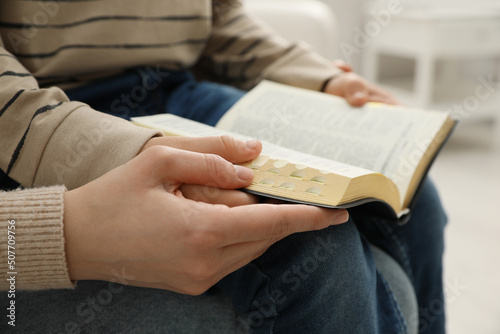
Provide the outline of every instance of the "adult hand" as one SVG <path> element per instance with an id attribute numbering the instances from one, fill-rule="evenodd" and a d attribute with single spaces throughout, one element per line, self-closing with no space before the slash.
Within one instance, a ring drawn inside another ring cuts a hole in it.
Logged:
<path id="1" fill-rule="evenodd" d="M 333 61 L 334 66 L 338 67 L 345 72 L 334 77 L 325 85 L 324 92 L 330 94 L 343 97 L 353 106 L 361 106 L 368 102 L 380 102 L 390 104 L 400 104 L 398 100 L 390 93 L 383 89 L 375 85 L 370 83 L 355 73 L 349 64 L 340 60 Z"/>
<path id="2" fill-rule="evenodd" d="M 228 274 L 243 266 L 259 256 L 273 243 L 293 233 L 320 229 L 347 221 L 347 212 L 343 210 L 329 210 L 312 206 L 257 204 L 232 207 L 205 203 L 186 199 L 181 190 L 181 184 L 197 184 L 229 189 L 244 187 L 252 181 L 252 171 L 244 167 L 237 167 L 217 155 L 196 153 L 162 146 L 153 146 L 130 161 L 88 184 L 65 194 L 64 231 L 66 242 L 66 251 L 70 277 L 74 280 L 88 279 L 116 281 L 119 272 L 129 285 L 164 289 L 194 295 L 202 293 Z"/>
<path id="3" fill-rule="evenodd" d="M 218 155 L 228 161 L 236 164 L 246 162 L 254 159 L 258 157 L 262 149 L 262 144 L 257 140 L 252 140 L 245 142 L 230 136 L 222 135 L 224 136 L 206 137 L 201 138 L 173 136 L 156 137 L 149 140 L 142 149 L 141 152 L 151 147 L 159 145 L 195 152 L 214 154 Z M 213 204 L 223 204 L 228 206 L 232 206 L 258 203 L 257 197 L 240 191 L 216 188 L 202 185 L 185 184 L 181 186 L 182 194 L 187 198 Z"/>

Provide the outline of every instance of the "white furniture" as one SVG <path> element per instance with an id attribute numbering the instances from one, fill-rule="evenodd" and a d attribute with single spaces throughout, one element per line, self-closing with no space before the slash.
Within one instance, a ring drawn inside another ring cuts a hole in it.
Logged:
<path id="1" fill-rule="evenodd" d="M 405 9 L 398 15 L 393 15 L 388 25 L 381 28 L 378 35 L 371 37 L 371 43 L 365 50 L 362 73 L 368 79 L 390 90 L 405 104 L 424 108 L 453 110 L 462 121 L 470 119 L 497 117 L 500 95 L 497 86 L 494 81 L 498 80 L 498 73 L 494 66 L 500 57 L 500 10 L 495 7 L 445 7 L 425 6 L 419 9 Z M 367 22 L 375 18 L 371 15 L 367 15 Z M 466 63 L 473 60 L 476 62 Z"/>
<path id="2" fill-rule="evenodd" d="M 296 41 L 300 40 L 305 41 L 309 44 L 320 54 L 328 59 L 334 59 L 336 47 L 339 41 L 337 30 L 337 21 L 331 9 L 321 1 L 315 0 L 246 0 L 245 4 L 250 12 L 254 13 L 268 25 L 278 32 L 284 37 L 291 41 Z"/>

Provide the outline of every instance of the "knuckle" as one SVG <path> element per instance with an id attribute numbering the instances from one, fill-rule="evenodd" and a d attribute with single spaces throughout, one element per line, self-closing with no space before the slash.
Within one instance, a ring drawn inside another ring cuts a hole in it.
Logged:
<path id="1" fill-rule="evenodd" d="M 226 236 L 220 224 L 221 218 L 228 214 L 228 207 L 221 205 L 211 205 L 209 210 L 205 210 L 201 209 L 196 215 L 197 216 L 196 223 L 192 222 L 185 226 L 185 242 L 187 247 L 194 251 L 206 251 L 219 249 L 226 239 Z M 209 205 L 204 203 L 200 203 L 200 206 L 204 206 Z"/>
<path id="2" fill-rule="evenodd" d="M 199 230 L 191 233 L 187 238 L 187 244 L 191 249 L 198 250 L 206 250 L 215 248 L 219 245 L 221 238 L 220 234 L 216 231 L 204 230 Z"/>
<path id="3" fill-rule="evenodd" d="M 229 163 L 221 157 L 217 155 L 211 154 L 203 154 L 205 164 L 210 176 L 216 185 L 222 185 L 230 180 L 228 178 L 230 174 Z"/>
<path id="4" fill-rule="evenodd" d="M 236 147 L 236 139 L 228 135 L 221 135 L 218 142 L 220 147 L 221 155 L 227 158 L 230 158 L 233 154 L 234 151 Z"/>
<path id="5" fill-rule="evenodd" d="M 311 215 L 311 229 L 314 230 L 320 230 L 326 227 L 325 224 L 325 219 L 320 215 Z"/>
<path id="6" fill-rule="evenodd" d="M 219 156 L 214 154 L 204 153 L 203 156 L 204 161 L 208 169 L 212 171 L 212 170 L 217 171 L 222 168 L 224 167 L 224 160 Z"/>
<path id="7" fill-rule="evenodd" d="M 154 145 L 145 150 L 144 153 L 153 157 L 162 157 L 166 155 L 167 153 L 168 148 L 164 146 L 160 145 Z"/>
<path id="8" fill-rule="evenodd" d="M 191 268 L 189 272 L 191 279 L 194 282 L 198 285 L 209 285 L 217 274 L 219 269 L 219 265 L 213 261 L 209 259 L 203 259 L 194 264 Z"/>
<path id="9" fill-rule="evenodd" d="M 175 151 L 169 148 L 164 146 L 157 145 L 149 148 L 145 150 L 143 154 L 146 156 L 151 165 L 164 164 L 169 164 L 173 161 L 175 161 L 175 160 L 173 156 L 175 155 Z"/>
<path id="10" fill-rule="evenodd" d="M 134 161 L 137 163 L 138 168 L 150 171 L 152 170 L 156 170 L 166 165 L 169 166 L 173 163 L 172 155 L 175 153 L 170 149 L 164 146 L 156 145 L 148 148 L 141 153 L 141 158 Z"/>
<path id="11" fill-rule="evenodd" d="M 272 216 L 272 221 L 275 222 L 272 226 L 269 237 L 273 238 L 280 238 L 291 233 L 291 222 L 288 216 L 286 211 L 282 210 L 279 210 L 279 206 L 274 209 Z"/>

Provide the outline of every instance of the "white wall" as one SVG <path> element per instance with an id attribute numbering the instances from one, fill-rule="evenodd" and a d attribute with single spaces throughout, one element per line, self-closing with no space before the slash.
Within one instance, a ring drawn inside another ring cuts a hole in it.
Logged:
<path id="1" fill-rule="evenodd" d="M 360 68 L 361 55 L 356 54 L 351 57 L 346 57 L 340 46 L 347 44 L 351 44 L 355 36 L 355 31 L 356 27 L 361 28 L 363 23 L 363 8 L 367 0 L 321 0 L 333 9 L 338 23 L 338 30 L 339 42 L 335 47 L 335 55 L 336 57 L 350 62 L 358 72 Z"/>
<path id="2" fill-rule="evenodd" d="M 326 50 L 319 50 L 320 53 L 330 58 L 338 58 L 348 60 L 352 63 L 356 70 L 360 70 L 360 55 L 355 55 L 350 59 L 346 59 L 341 50 L 340 45 L 352 42 L 355 35 L 355 27 L 362 27 L 363 21 L 363 6 L 367 0 L 320 0 L 332 9 L 335 17 L 335 23 L 338 28 L 327 40 L 332 45 Z M 285 37 L 292 40 L 301 37 L 314 27 L 314 23 L 310 26 L 303 25 L 292 25 L 291 31 L 289 22 L 283 22 L 283 20 L 276 20 L 275 11 L 283 12 L 288 16 L 292 15 L 293 20 L 297 18 L 294 14 L 295 1 L 290 0 L 272 1 L 260 0 L 244 0 L 248 8 L 255 13 Z M 310 40 L 310 35 L 307 41 L 315 47 L 319 44 L 323 44 L 321 49 L 325 49 L 325 38 L 320 42 L 314 40 Z M 314 9 L 312 9 L 313 12 L 318 8 L 313 4 Z M 318 13 L 313 13 L 313 19 Z M 283 29 L 288 24 L 288 28 Z M 284 7 L 281 3 L 286 4 Z"/>
<path id="3" fill-rule="evenodd" d="M 372 6 L 379 6 L 379 8 L 387 8 L 387 3 L 392 0 L 321 0 L 333 9 L 339 24 L 338 32 L 339 36 L 339 44 L 335 46 L 336 52 L 336 57 L 351 62 L 357 72 L 361 71 L 362 49 L 359 54 L 351 54 L 346 46 L 352 45 L 357 31 L 363 31 L 365 23 L 367 19 L 365 13 L 370 12 L 366 9 Z M 414 9 L 426 9 L 430 10 L 438 8 L 449 8 L 453 10 L 462 7 L 466 7 L 472 10 L 487 10 L 491 12 L 496 12 L 500 15 L 500 0 L 400 0 L 398 1 L 405 10 Z"/>
<path id="4" fill-rule="evenodd" d="M 336 46 L 339 38 L 336 29 L 337 22 L 334 14 L 327 5 L 320 1 L 302 0 L 248 0 L 245 3 L 248 10 L 256 15 L 268 25 L 275 30 L 282 36 L 292 41 L 301 40 L 307 41 L 320 54 L 329 59 L 334 59 L 336 55 Z"/>

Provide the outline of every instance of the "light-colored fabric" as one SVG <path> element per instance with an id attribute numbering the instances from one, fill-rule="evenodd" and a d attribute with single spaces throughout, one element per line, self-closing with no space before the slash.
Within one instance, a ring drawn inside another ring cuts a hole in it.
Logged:
<path id="1" fill-rule="evenodd" d="M 379 248 L 371 244 L 370 245 L 377 269 L 382 275 L 389 285 L 391 290 L 405 320 L 408 334 L 414 334 L 418 333 L 418 323 L 419 319 L 418 310 L 418 305 L 417 300 L 413 286 L 408 276 L 396 261 L 386 253 Z"/>
<path id="2" fill-rule="evenodd" d="M 212 19 L 212 1 L 157 0 L 37 1 L 1 0 L 0 5 L 0 153 L 0 168 L 24 187 L 49 186 L 63 183 L 69 190 L 81 186 L 133 158 L 151 137 L 162 135 L 158 131 L 137 127 L 123 120 L 92 110 L 88 105 L 68 99 L 63 90 L 67 87 L 88 83 L 90 79 L 112 75 L 134 67 L 147 66 L 157 69 L 179 70 L 194 67 L 204 75 L 218 81 L 249 89 L 264 78 L 318 91 L 326 81 L 340 72 L 329 61 L 314 54 L 305 44 L 290 44 L 246 12 L 240 4 L 232 5 L 218 12 L 217 19 Z M 18 219 L 19 228 L 31 247 L 21 247 L 24 239 L 20 241 L 19 258 L 20 264 L 19 288 L 33 289 L 72 287 L 65 268 L 62 217 L 62 188 L 45 188 L 26 192 L 2 193 L 1 201 L 7 201 L 1 225 L 9 219 Z M 43 249 L 48 252 L 35 253 Z"/>
<path id="3" fill-rule="evenodd" d="M 70 189 L 83 185 L 134 157 L 146 142 L 155 135 L 161 135 L 158 131 L 137 127 L 123 120 L 102 114 L 79 102 L 70 102 L 62 90 L 55 87 L 40 89 L 36 81 L 19 62 L 4 51 L 0 51 L 0 168 L 24 187 L 64 184 Z"/>
<path id="4" fill-rule="evenodd" d="M 276 33 L 258 18 L 246 12 L 245 8 L 237 6 L 228 11 L 216 21 L 201 57 L 199 64 L 212 78 L 245 89 L 250 89 L 263 79 L 274 81 L 294 86 L 315 90 L 320 90 L 326 81 L 341 71 L 332 65 L 330 61 L 323 58 L 313 52 L 310 46 L 304 43 L 291 43 Z"/>
<path id="5" fill-rule="evenodd" d="M 34 189 L 0 192 L 0 228 L 3 232 L 0 241 L 0 252 L 5 255 L 0 262 L 0 270 L 2 278 L 0 280 L 0 290 L 9 291 L 12 282 L 16 290 L 33 290 L 59 288 L 74 288 L 74 283 L 70 280 L 66 262 L 63 229 L 63 195 L 66 190 L 64 186 L 55 186 Z M 15 281 L 8 281 L 12 276 Z M 12 236 L 9 243 L 8 235 Z"/>
<path id="6" fill-rule="evenodd" d="M 148 66 L 173 70 L 195 67 L 211 79 L 248 89 L 264 78 L 292 85 L 319 90 L 327 80 L 340 72 L 328 61 L 316 55 L 305 45 L 288 43 L 247 13 L 240 4 L 234 4 L 221 11 L 216 19 L 212 20 L 212 3 L 208 0 L 194 2 L 181 0 L 29 1 L 5 0 L 0 2 L 0 122 L 0 168 L 25 187 L 63 183 L 70 189 L 86 183 L 133 157 L 150 138 L 161 133 L 147 129 L 139 129 L 127 123 L 113 119 L 111 131 L 100 130 L 110 117 L 95 112 L 85 104 L 69 101 L 61 88 L 88 82 L 89 78 L 104 77 L 136 66 Z"/>

